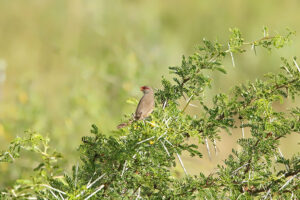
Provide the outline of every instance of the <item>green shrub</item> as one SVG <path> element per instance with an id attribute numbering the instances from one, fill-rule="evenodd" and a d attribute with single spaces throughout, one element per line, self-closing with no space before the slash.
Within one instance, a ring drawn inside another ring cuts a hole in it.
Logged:
<path id="1" fill-rule="evenodd" d="M 197 52 L 190 56 L 182 58 L 181 66 L 170 67 L 170 73 L 174 75 L 173 82 L 162 77 L 162 88 L 156 91 L 156 108 L 149 118 L 143 121 L 136 121 L 129 126 L 115 132 L 115 136 L 106 136 L 93 124 L 91 132 L 92 136 L 83 137 L 82 143 L 79 148 L 81 161 L 73 166 L 71 174 L 63 174 L 64 170 L 59 165 L 60 154 L 52 150 L 48 145 L 49 139 L 33 132 L 28 132 L 24 138 L 18 138 L 13 141 L 7 151 L 0 152 L 0 160 L 6 162 L 12 162 L 19 157 L 19 152 L 23 149 L 35 152 L 40 156 L 40 164 L 33 170 L 31 178 L 17 180 L 13 188 L 3 189 L 1 195 L 2 199 L 153 199 L 249 199 L 253 198 L 262 199 L 274 198 L 279 199 L 297 199 L 300 195 L 299 181 L 300 163 L 300 157 L 299 153 L 284 158 L 278 149 L 281 139 L 291 134 L 300 134 L 300 108 L 291 108 L 284 112 L 278 112 L 274 106 L 274 102 L 282 102 L 289 98 L 294 99 L 298 97 L 300 89 L 300 70 L 295 58 L 290 62 L 283 57 L 281 71 L 276 74 L 267 74 L 263 80 L 258 79 L 253 82 L 236 86 L 227 94 L 221 93 L 214 96 L 212 106 L 206 105 L 204 92 L 211 86 L 213 80 L 209 76 L 210 72 L 217 71 L 226 74 L 226 70 L 222 63 L 226 57 L 230 57 L 235 66 L 234 56 L 247 52 L 248 47 L 254 51 L 258 47 L 265 48 L 270 51 L 274 48 L 281 48 L 288 42 L 293 32 L 289 31 L 285 36 L 279 35 L 269 36 L 265 27 L 263 38 L 252 42 L 246 42 L 237 28 L 229 30 L 233 33 L 226 44 L 204 40 Z M 207 176 L 201 173 L 195 177 L 188 174 L 180 157 L 183 151 L 189 152 L 191 156 L 202 157 L 197 145 L 188 143 L 186 137 L 198 138 L 198 144 L 203 144 L 209 139 L 214 145 L 216 140 L 222 140 L 220 131 L 225 130 L 230 134 L 232 130 L 240 128 L 244 131 L 246 127 L 250 129 L 251 137 L 238 139 L 239 150 L 234 149 L 222 165 L 218 165 L 216 170 Z M 176 164 L 176 158 L 186 174 L 185 178 L 176 178 L 170 171 Z M 190 115 L 185 111 L 192 101 L 201 107 L 201 113 L 195 117 Z M 182 106 L 178 103 L 183 100 L 187 102 Z"/>

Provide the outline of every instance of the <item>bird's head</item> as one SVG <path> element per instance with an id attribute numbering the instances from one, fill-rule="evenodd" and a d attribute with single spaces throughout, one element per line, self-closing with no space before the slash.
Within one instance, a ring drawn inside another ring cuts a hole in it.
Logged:
<path id="1" fill-rule="evenodd" d="M 147 86 L 144 86 L 140 87 L 140 90 L 145 94 L 152 92 L 152 91 L 151 87 Z"/>

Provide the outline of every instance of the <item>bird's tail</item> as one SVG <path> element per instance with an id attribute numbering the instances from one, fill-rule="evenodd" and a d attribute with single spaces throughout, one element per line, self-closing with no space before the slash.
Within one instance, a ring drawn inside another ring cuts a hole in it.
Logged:
<path id="1" fill-rule="evenodd" d="M 117 126 L 117 129 L 120 129 L 130 125 L 133 121 L 134 120 L 130 120 L 130 121 L 122 123 Z"/>

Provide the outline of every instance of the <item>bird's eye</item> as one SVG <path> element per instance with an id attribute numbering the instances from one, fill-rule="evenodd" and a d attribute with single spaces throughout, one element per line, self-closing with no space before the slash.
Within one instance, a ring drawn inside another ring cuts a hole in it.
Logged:
<path id="1" fill-rule="evenodd" d="M 142 91 L 149 89 L 147 86 L 143 86 L 139 89 Z"/>

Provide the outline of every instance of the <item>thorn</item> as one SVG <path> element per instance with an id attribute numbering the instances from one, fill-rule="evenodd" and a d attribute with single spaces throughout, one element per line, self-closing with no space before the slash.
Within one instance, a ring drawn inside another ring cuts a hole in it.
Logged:
<path id="1" fill-rule="evenodd" d="M 59 193 L 60 196 L 62 200 L 64 200 L 64 199 L 61 193 Z"/>
<path id="2" fill-rule="evenodd" d="M 299 175 L 300 174 L 297 174 L 295 175 L 286 182 L 279 190 L 279 191 L 285 188 L 293 179 Z"/>
<path id="3" fill-rule="evenodd" d="M 195 105 L 190 103 L 189 106 L 194 107 L 199 107 Z"/>
<path id="4" fill-rule="evenodd" d="M 152 139 L 156 137 L 154 136 L 151 137 L 137 143 L 138 144 L 140 144 Z"/>
<path id="5" fill-rule="evenodd" d="M 256 48 L 254 43 L 253 43 L 251 48 L 254 52 L 255 56 L 256 54 Z"/>
<path id="6" fill-rule="evenodd" d="M 176 154 L 183 169 L 186 175 L 188 175 L 188 174 L 181 159 L 180 155 L 176 152 Z M 165 141 L 171 145 L 173 147 L 174 147 L 171 142 L 169 142 L 166 138 Z"/>
<path id="7" fill-rule="evenodd" d="M 167 102 L 167 100 L 165 100 L 163 105 L 163 109 L 165 109 Z"/>
<path id="8" fill-rule="evenodd" d="M 171 117 L 165 121 L 165 123 L 167 127 L 168 128 L 169 128 L 168 123 L 171 118 L 172 120 L 172 117 Z"/>
<path id="9" fill-rule="evenodd" d="M 159 126 L 151 122 L 147 121 L 145 122 L 148 123 L 152 125 L 154 127 L 159 127 Z"/>
<path id="10" fill-rule="evenodd" d="M 191 100 L 192 100 L 193 94 L 192 94 L 187 101 L 187 102 L 185 106 L 182 111 L 183 113 L 189 105 Z"/>
<path id="11" fill-rule="evenodd" d="M 218 155 L 216 142 L 217 141 L 213 140 L 213 144 L 216 156 L 217 155 Z"/>
<path id="12" fill-rule="evenodd" d="M 60 190 L 45 184 L 42 184 L 40 185 L 46 187 L 55 191 L 63 194 L 66 195 L 66 193 Z"/>
<path id="13" fill-rule="evenodd" d="M 170 155 L 170 154 L 168 150 L 164 144 L 163 141 L 160 140 L 160 141 L 162 144 L 162 145 L 167 153 L 168 155 L 169 157 Z"/>
<path id="14" fill-rule="evenodd" d="M 181 159 L 181 158 L 177 152 L 176 154 L 177 156 L 184 171 L 187 176 L 188 174 Z"/>
<path id="15" fill-rule="evenodd" d="M 106 175 L 106 173 L 103 174 L 90 184 L 88 186 L 87 184 L 87 189 L 89 189 L 91 187 L 98 181 Z"/>
<path id="16" fill-rule="evenodd" d="M 50 193 L 57 199 L 59 199 L 51 189 L 50 188 Z"/>
<path id="17" fill-rule="evenodd" d="M 278 151 L 281 157 L 284 158 L 284 157 L 279 147 L 278 146 Z M 289 168 L 287 164 L 285 164 L 286 169 L 289 170 Z"/>
<path id="18" fill-rule="evenodd" d="M 136 198 L 136 200 L 138 200 L 140 197 L 141 199 L 140 194 L 140 186 L 138 189 L 138 194 Z"/>
<path id="19" fill-rule="evenodd" d="M 245 138 L 244 128 L 243 125 L 244 125 L 242 120 L 242 137 Z"/>
<path id="20" fill-rule="evenodd" d="M 300 72 L 300 69 L 295 59 L 293 59 L 293 61 L 299 72 Z"/>
<path id="21" fill-rule="evenodd" d="M 96 174 L 96 170 L 90 179 L 87 185 L 89 185 L 91 183 L 92 179 Z"/>
<path id="22" fill-rule="evenodd" d="M 15 161 L 14 157 L 10 154 L 12 153 L 6 152 L 5 151 L 4 155 L 8 154 L 12 159 L 14 161 Z"/>
<path id="23" fill-rule="evenodd" d="M 286 66 L 283 66 L 285 69 L 290 75 L 291 77 L 292 75 L 291 73 Z"/>
<path id="24" fill-rule="evenodd" d="M 231 48 L 229 43 L 228 42 L 229 52 L 231 56 L 233 67 L 235 67 L 235 63 L 234 59 L 233 54 L 230 49 Z"/>
<path id="25" fill-rule="evenodd" d="M 121 175 L 122 178 L 123 176 L 123 175 L 126 169 L 127 163 L 127 161 L 125 161 Z"/>
<path id="26" fill-rule="evenodd" d="M 159 136 L 157 140 L 158 140 L 163 137 L 163 136 L 167 134 L 167 131 L 166 131 L 160 136 Z"/>
<path id="27" fill-rule="evenodd" d="M 208 154 L 210 161 L 211 159 L 211 155 L 209 146 L 207 138 L 205 138 L 205 141 Z"/>
<path id="28" fill-rule="evenodd" d="M 233 171 L 232 174 L 236 174 L 236 172 L 237 172 L 241 169 L 249 164 L 250 163 L 247 163 L 242 166 Z"/>
<path id="29" fill-rule="evenodd" d="M 264 200 L 268 197 L 271 191 L 270 188 L 264 198 Z"/>
<path id="30" fill-rule="evenodd" d="M 93 196 L 98 192 L 105 186 L 103 185 L 102 185 L 90 195 L 86 198 L 84 199 L 87 200 Z"/>

